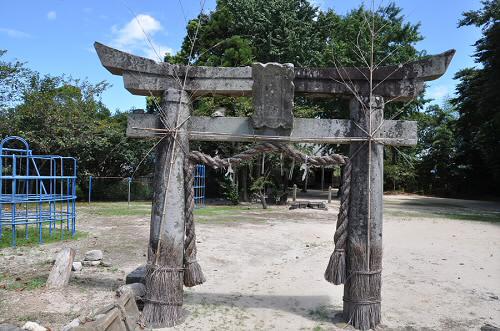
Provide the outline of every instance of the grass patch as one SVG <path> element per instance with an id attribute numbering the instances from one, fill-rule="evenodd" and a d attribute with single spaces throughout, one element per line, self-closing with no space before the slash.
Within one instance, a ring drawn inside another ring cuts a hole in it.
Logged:
<path id="1" fill-rule="evenodd" d="M 151 209 L 151 202 L 140 201 L 136 202 L 131 202 L 129 207 L 127 202 L 92 202 L 91 204 L 80 202 L 77 207 L 77 210 L 80 215 L 90 215 L 108 217 L 118 217 L 122 216 L 139 217 L 150 217 Z M 258 212 L 264 211 L 259 205 L 208 205 L 203 208 L 194 209 L 194 215 L 203 217 L 239 215 L 247 211 Z"/>
<path id="2" fill-rule="evenodd" d="M 331 313 L 328 308 L 329 307 L 323 306 L 319 306 L 314 309 L 310 309 L 309 311 L 309 315 L 315 320 L 320 321 L 330 321 L 331 319 Z"/>
<path id="3" fill-rule="evenodd" d="M 445 213 L 439 214 L 438 212 L 438 215 L 442 215 L 441 216 L 449 219 L 460 220 L 482 221 L 485 222 L 500 222 L 500 213 L 479 213 L 475 214 L 465 213 Z"/>
<path id="4" fill-rule="evenodd" d="M 236 206 L 207 206 L 204 208 L 199 209 L 195 209 L 194 213 L 196 222 L 213 223 L 236 223 L 244 221 L 257 221 L 262 209 L 257 206 L 238 205 Z"/>
<path id="5" fill-rule="evenodd" d="M 392 209 L 386 210 L 384 214 L 389 215 L 393 217 L 399 217 L 422 218 L 439 218 L 451 220 L 478 221 L 494 223 L 500 223 L 500 213 L 494 213 L 496 212 L 488 213 L 481 212 L 473 213 L 462 213 L 458 212 L 452 213 L 441 212 L 417 211 L 403 211 L 405 212 L 390 208 Z"/>
<path id="6" fill-rule="evenodd" d="M 45 286 L 46 282 L 46 278 L 40 277 L 36 277 L 28 279 L 24 279 L 24 280 L 19 277 L 15 278 L 5 274 L 0 274 L 0 289 L 6 289 L 4 290 L 14 291 L 33 290 Z"/>
<path id="7" fill-rule="evenodd" d="M 194 215 L 197 216 L 217 216 L 234 214 L 236 212 L 244 212 L 252 209 L 253 210 L 258 210 L 258 208 L 247 206 L 240 205 L 232 206 L 222 205 L 224 206 L 207 206 L 203 208 L 195 209 L 194 211 Z"/>
<path id="8" fill-rule="evenodd" d="M 151 212 L 151 202 L 131 202 L 130 206 L 125 202 L 92 202 L 90 205 L 86 203 L 80 203 L 78 207 L 77 211 L 86 214 L 90 214 L 94 215 L 107 217 L 128 216 L 145 216 L 149 217 Z"/>
<path id="9" fill-rule="evenodd" d="M 49 226 L 42 226 L 42 239 L 43 243 L 47 243 L 70 240 L 76 240 L 87 237 L 87 233 L 78 230 L 72 238 L 70 231 L 66 230 L 65 225 L 63 225 L 63 231 L 59 228 L 60 224 L 56 224 L 57 228 L 50 233 Z M 39 237 L 39 230 L 33 225 L 29 225 L 28 230 L 28 238 L 26 238 L 26 231 L 25 226 L 16 226 L 16 246 L 32 246 L 40 244 Z M 12 227 L 4 225 L 2 229 L 2 236 L 0 239 L 0 249 L 12 246 Z"/>

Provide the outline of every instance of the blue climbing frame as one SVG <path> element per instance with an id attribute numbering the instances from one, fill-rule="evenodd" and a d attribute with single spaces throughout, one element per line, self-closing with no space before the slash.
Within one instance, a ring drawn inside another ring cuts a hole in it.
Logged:
<path id="1" fill-rule="evenodd" d="M 49 232 L 50 236 L 54 235 L 57 225 L 59 225 L 61 240 L 67 232 L 74 236 L 76 232 L 76 186 L 77 164 L 75 158 L 50 155 L 33 155 L 26 140 L 16 136 L 10 136 L 3 139 L 0 143 L 0 238 L 10 232 L 12 237 L 11 242 L 12 246 L 16 246 L 16 240 L 18 236 L 18 230 L 24 228 L 25 238 L 29 239 L 30 233 L 29 228 L 33 227 L 31 233 L 38 233 L 39 243 L 43 243 L 43 232 Z"/>
<path id="2" fill-rule="evenodd" d="M 195 208 L 204 208 L 205 206 L 205 165 L 203 165 L 197 164 L 195 167 L 194 172 L 195 170 L 194 177 L 194 194 Z"/>

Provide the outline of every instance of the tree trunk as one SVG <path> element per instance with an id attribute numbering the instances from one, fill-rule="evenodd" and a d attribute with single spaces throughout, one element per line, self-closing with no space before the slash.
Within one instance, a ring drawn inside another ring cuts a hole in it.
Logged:
<path id="1" fill-rule="evenodd" d="M 260 198 L 263 209 L 267 209 L 268 208 L 267 203 L 265 196 L 265 193 L 259 193 L 259 198 Z"/>

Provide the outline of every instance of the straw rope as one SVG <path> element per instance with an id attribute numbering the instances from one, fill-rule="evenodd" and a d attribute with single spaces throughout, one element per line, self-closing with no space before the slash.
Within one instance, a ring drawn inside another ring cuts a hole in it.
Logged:
<path id="1" fill-rule="evenodd" d="M 337 285 L 345 283 L 346 277 L 346 249 L 348 220 L 349 210 L 352 168 L 348 158 L 339 154 L 335 154 L 324 156 L 309 156 L 287 145 L 280 143 L 265 142 L 258 144 L 247 150 L 228 158 L 213 157 L 198 151 L 192 151 L 189 155 L 184 171 L 185 175 L 186 209 L 186 230 L 185 249 L 186 271 L 193 265 L 191 272 L 185 272 L 184 277 L 184 282 L 186 286 L 193 286 L 205 282 L 201 269 L 196 261 L 196 242 L 194 230 L 193 211 L 194 207 L 193 170 L 193 163 L 202 163 L 216 169 L 219 168 L 226 169 L 266 152 L 283 153 L 295 160 L 309 164 L 313 166 L 341 165 L 345 165 L 338 218 L 334 238 L 335 248 L 325 272 L 325 279 L 330 282 Z"/>

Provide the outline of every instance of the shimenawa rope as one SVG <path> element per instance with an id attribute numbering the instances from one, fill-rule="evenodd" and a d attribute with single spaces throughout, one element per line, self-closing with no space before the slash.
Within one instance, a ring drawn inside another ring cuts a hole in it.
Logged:
<path id="1" fill-rule="evenodd" d="M 331 256 L 327 267 L 324 276 L 327 281 L 336 285 L 344 284 L 346 277 L 346 253 L 347 233 L 349 209 L 350 197 L 351 175 L 352 172 L 351 163 L 347 162 L 344 169 L 341 193 L 340 204 L 336 229 L 334 236 L 335 249 Z"/>

